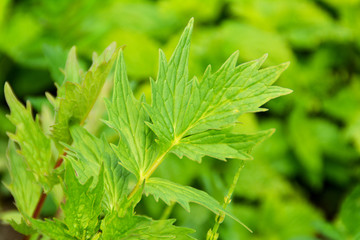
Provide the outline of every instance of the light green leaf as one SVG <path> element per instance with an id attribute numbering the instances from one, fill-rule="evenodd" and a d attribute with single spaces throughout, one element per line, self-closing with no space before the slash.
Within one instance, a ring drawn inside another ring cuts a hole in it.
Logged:
<path id="1" fill-rule="evenodd" d="M 139 179 L 141 179 L 144 173 L 152 162 L 154 158 L 155 149 L 152 149 L 154 141 L 154 135 L 146 125 L 144 121 L 149 121 L 148 116 L 142 106 L 144 100 L 143 96 L 139 102 L 134 96 L 129 84 L 124 61 L 123 52 L 120 50 L 116 64 L 115 75 L 115 80 L 112 101 L 107 100 L 106 102 L 109 118 L 108 125 L 113 128 L 119 133 L 120 139 L 117 146 L 113 145 L 112 146 L 119 159 L 122 166 L 132 173 Z"/>
<path id="2" fill-rule="evenodd" d="M 65 77 L 64 82 L 81 83 L 81 77 L 82 71 L 78 62 L 76 54 L 76 49 L 74 45 L 70 50 L 67 58 L 64 71 L 65 73 Z"/>
<path id="3" fill-rule="evenodd" d="M 88 71 L 84 73 L 80 70 L 76 59 L 75 48 L 72 48 L 68 56 L 65 68 L 65 79 L 62 85 L 58 89 L 58 95 L 55 102 L 55 108 L 56 112 L 55 121 L 52 131 L 53 136 L 58 142 L 71 143 L 72 140 L 70 134 L 69 129 L 72 125 L 79 124 L 83 124 L 94 104 L 111 69 L 116 55 L 115 53 L 116 48 L 115 44 L 111 44 L 100 56 L 94 54 L 93 59 L 93 63 Z"/>
<path id="4" fill-rule="evenodd" d="M 152 194 L 156 200 L 161 199 L 169 206 L 172 202 L 176 202 L 180 204 L 185 210 L 190 211 L 190 207 L 189 203 L 191 202 L 199 204 L 207 208 L 216 214 L 224 213 L 251 231 L 249 228 L 229 212 L 223 209 L 219 202 L 205 192 L 188 186 L 183 186 L 179 184 L 163 179 L 159 178 L 151 178 L 146 181 L 145 188 L 145 192 L 147 195 Z"/>
<path id="5" fill-rule="evenodd" d="M 63 222 L 57 219 L 52 221 L 48 220 L 43 221 L 30 218 L 33 227 L 42 234 L 53 239 L 89 239 L 97 233 L 100 227 L 100 221 L 99 217 L 102 212 L 102 208 L 101 204 L 104 190 L 104 174 L 103 167 L 100 171 L 97 183 L 95 187 L 91 188 L 93 178 L 90 178 L 85 184 L 81 184 L 77 178 L 74 170 L 68 162 L 65 167 L 64 190 L 66 200 L 62 207 L 65 216 Z"/>
<path id="6" fill-rule="evenodd" d="M 206 70 L 200 82 L 196 77 L 190 79 L 188 75 L 188 62 L 190 43 L 193 21 L 191 20 L 185 30 L 169 62 L 165 58 L 164 54 L 160 51 L 159 71 L 157 81 L 152 81 L 152 103 L 144 105 L 151 119 L 147 124 L 157 136 L 160 144 L 165 153 L 174 152 L 181 156 L 185 154 L 191 159 L 199 161 L 205 155 L 223 159 L 227 157 L 233 158 L 248 159 L 248 155 L 240 154 L 239 149 L 233 149 L 233 143 L 224 141 L 214 129 L 221 130 L 235 124 L 240 115 L 249 112 L 264 111 L 260 107 L 268 101 L 276 97 L 290 93 L 290 90 L 275 86 L 271 86 L 287 67 L 288 63 L 260 70 L 258 70 L 267 57 L 265 56 L 257 60 L 236 66 L 238 55 L 237 51 L 230 57 L 217 72 L 212 73 L 210 65 Z M 215 153 L 211 148 L 219 147 L 219 153 Z M 235 134 L 223 137 L 237 138 Z M 196 140 L 196 145 L 192 144 Z M 227 151 L 229 155 L 225 156 Z"/>
<path id="7" fill-rule="evenodd" d="M 66 201 L 62 208 L 65 215 L 64 221 L 69 230 L 69 234 L 80 238 L 84 235 L 92 235 L 96 233 L 98 229 L 99 220 L 98 218 L 102 211 L 101 204 L 103 196 L 104 186 L 103 168 L 100 172 L 97 185 L 92 189 L 90 188 L 92 181 L 91 177 L 83 186 L 76 177 L 74 169 L 70 166 L 72 165 L 67 163 L 65 175 L 65 191 Z"/>
<path id="8" fill-rule="evenodd" d="M 253 147 L 264 139 L 270 136 L 273 132 L 273 130 L 264 131 L 253 134 L 233 134 L 228 128 L 223 130 L 210 130 L 183 138 L 178 145 L 174 146 L 172 152 L 176 154 L 181 158 L 185 155 L 189 158 L 200 162 L 205 155 L 222 160 L 226 161 L 227 158 L 232 158 L 246 160 L 252 160 L 252 156 L 249 153 Z"/>
<path id="9" fill-rule="evenodd" d="M 24 235 L 27 235 L 34 234 L 36 231 L 32 228 L 25 222 L 24 218 L 21 218 L 20 221 L 17 221 L 12 219 L 5 221 L 9 223 L 14 230 Z"/>
<path id="10" fill-rule="evenodd" d="M 89 178 L 94 177 L 94 182 L 92 185 L 98 181 L 98 174 L 102 165 L 104 165 L 104 177 L 105 193 L 104 202 L 105 206 L 108 211 L 120 211 L 127 196 L 128 180 L 129 172 L 124 169 L 119 163 L 118 159 L 105 138 L 98 139 L 83 128 L 79 126 L 75 126 L 71 128 L 71 135 L 73 139 L 73 146 L 68 146 L 69 150 L 66 160 L 70 161 L 76 171 L 81 182 L 86 182 Z"/>
<path id="11" fill-rule="evenodd" d="M 9 137 L 19 145 L 20 149 L 19 153 L 23 156 L 27 166 L 23 165 L 24 170 L 30 170 L 34 175 L 36 182 L 41 184 L 46 192 L 48 192 L 56 181 L 52 174 L 53 167 L 55 163 L 54 159 L 52 159 L 51 142 L 43 132 L 40 126 L 38 117 L 37 115 L 34 121 L 32 114 L 31 106 L 28 101 L 26 108 L 17 100 L 8 83 L 5 83 L 5 97 L 10 109 L 11 113 L 8 117 L 12 124 L 16 127 L 16 131 L 14 134 L 8 133 Z M 30 182 L 26 183 L 30 185 Z"/>
<path id="12" fill-rule="evenodd" d="M 74 240 L 74 237 L 73 237 L 67 233 L 68 230 L 66 225 L 57 219 L 54 219 L 54 221 L 51 221 L 47 219 L 44 221 L 35 219 L 31 219 L 32 226 L 40 233 L 52 239 L 63 240 Z"/>
<path id="13" fill-rule="evenodd" d="M 121 218 L 115 213 L 111 214 L 106 216 L 102 223 L 101 228 L 103 233 L 101 238 L 104 240 L 122 239 L 131 240 L 136 240 L 140 239 L 145 240 L 150 240 L 165 239 L 163 240 L 178 239 L 189 240 L 194 239 L 187 234 L 194 232 L 193 230 L 186 228 L 173 226 L 174 220 L 153 220 L 149 218 L 141 216 L 128 216 Z"/>
<path id="14" fill-rule="evenodd" d="M 5 184 L 11 193 L 15 200 L 16 205 L 19 211 L 30 216 L 33 212 L 40 197 L 41 191 L 41 186 L 37 184 L 34 184 L 36 181 L 33 174 L 29 170 L 28 172 L 28 167 L 23 157 L 17 153 L 17 151 L 14 142 L 10 140 L 7 151 L 8 167 L 10 175 L 11 181 L 9 184 Z"/>

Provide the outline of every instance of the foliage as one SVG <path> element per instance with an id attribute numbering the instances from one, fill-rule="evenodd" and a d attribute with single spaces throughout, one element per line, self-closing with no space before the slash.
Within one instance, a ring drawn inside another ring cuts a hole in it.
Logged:
<path id="1" fill-rule="evenodd" d="M 231 130 L 235 125 L 239 116 L 248 112 L 264 111 L 260 107 L 270 99 L 290 93 L 290 90 L 272 85 L 278 78 L 288 64 L 258 70 L 266 57 L 236 66 L 238 54 L 233 54 L 214 74 L 209 66 L 200 80 L 188 77 L 188 62 L 193 21 L 192 18 L 184 31 L 170 60 L 166 60 L 164 53 L 160 51 L 159 69 L 157 80 L 151 80 L 152 90 L 152 104 L 147 104 L 143 95 L 139 100 L 135 98 L 128 80 L 122 48 L 116 53 L 114 44 L 107 48 L 98 58 L 95 53 L 93 63 L 87 72 L 83 73 L 77 61 L 74 47 L 70 50 L 64 70 L 64 81 L 58 88 L 57 98 L 47 95 L 55 111 L 53 128 L 49 136 L 42 130 L 37 116 L 33 121 L 30 103 L 25 109 L 15 97 L 7 83 L 5 87 L 5 95 L 11 111 L 9 118 L 16 127 L 16 134 L 11 134 L 8 158 L 9 164 L 13 167 L 12 180 L 9 186 L 22 217 L 20 223 L 11 221 L 14 228 L 25 234 L 37 234 L 53 239 L 190 239 L 191 229 L 173 226 L 174 220 L 156 220 L 136 214 L 135 208 L 141 199 L 144 191 L 167 203 L 178 203 L 188 211 L 190 210 L 189 202 L 193 202 L 204 206 L 218 215 L 229 216 L 245 226 L 229 211 L 224 209 L 219 202 L 204 191 L 187 186 L 181 185 L 166 179 L 151 177 L 160 164 L 172 154 L 176 154 L 181 160 L 184 156 L 199 163 L 206 155 L 224 161 L 234 158 L 238 161 L 251 159 L 250 152 L 254 145 L 270 135 L 274 131 L 264 131 L 253 134 L 237 133 Z M 96 100 L 112 66 L 112 61 L 116 57 L 112 100 L 106 101 L 109 118 L 106 123 L 117 132 L 119 139 L 117 144 L 109 143 L 105 136 L 99 139 L 81 127 Z M 65 203 L 61 204 L 62 216 L 38 221 L 34 208 L 40 193 L 39 188 L 34 191 L 33 187 L 40 183 L 44 193 L 49 193 L 57 183 L 53 178 L 59 178 L 65 197 Z M 65 159 L 64 171 L 56 169 L 62 161 L 53 162 L 51 142 L 56 144 L 60 159 Z M 129 179 L 135 176 L 136 184 L 129 193 Z M 17 144 L 20 151 L 17 155 L 14 140 Z M 30 187 L 21 183 L 26 182 Z"/>
<path id="2" fill-rule="evenodd" d="M 79 66 L 84 70 L 90 65 L 92 50 L 101 51 L 114 41 L 120 46 L 125 45 L 124 54 L 131 88 L 137 100 L 144 91 L 148 104 L 151 98 L 151 91 L 148 76 L 155 78 L 156 73 L 158 48 L 163 48 L 168 57 L 176 44 L 181 29 L 188 19 L 194 16 L 197 21 L 189 58 L 189 75 L 201 75 L 209 62 L 217 69 L 234 50 L 239 49 L 239 62 L 246 62 L 257 58 L 267 52 L 269 56 L 264 66 L 274 65 L 291 60 L 291 66 L 277 84 L 292 88 L 295 93 L 267 104 L 271 111 L 254 115 L 250 113 L 241 116 L 232 131 L 243 134 L 276 127 L 276 133 L 253 153 L 255 161 L 249 161 L 241 173 L 229 211 L 238 216 L 255 232 L 258 239 L 328 238 L 333 239 L 352 238 L 354 233 L 348 232 L 341 219 L 341 203 L 359 182 L 360 127 L 359 42 L 360 5 L 358 0 L 297 0 L 293 1 L 279 0 L 181 0 L 158 1 L 142 0 L 133 1 L 123 0 L 88 1 L 80 0 L 75 4 L 71 1 L 17 1 L 5 0 L 0 2 L 0 35 L 5 37 L 0 38 L 0 82 L 9 81 L 19 99 L 30 100 L 35 112 L 40 113 L 40 123 L 47 137 L 54 118 L 51 106 L 43 95 L 44 90 L 56 94 L 53 80 L 60 87 L 65 77 L 60 69 L 65 69 L 67 53 L 73 44 L 77 46 Z M 154 173 L 154 177 L 165 178 L 182 185 L 189 185 L 206 191 L 217 199 L 222 199 L 239 165 L 237 160 L 224 163 L 205 156 L 200 168 L 196 162 L 180 160 L 171 153 Z M 201 239 L 212 226 L 212 219 L 206 210 L 193 204 L 190 215 L 175 204 L 168 207 L 149 198 L 143 198 L 136 211 L 156 219 L 168 214 L 177 219 L 177 224 L 190 227 L 197 226 L 197 232 L 193 235 Z M 103 101 L 97 101 L 83 125 L 93 134 L 116 145 L 118 136 L 98 118 L 107 118 Z M 12 175 L 6 169 L 5 151 L 8 141 L 5 131 L 14 132 L 14 127 L 5 116 L 7 110 L 4 103 L 0 110 L 0 168 L 3 181 L 9 183 Z M 220 226 L 220 236 L 225 239 L 254 238 L 245 230 L 230 220 Z M 53 189 L 50 193 L 42 214 L 47 216 L 54 215 L 61 200 L 61 191 Z M 99 98 L 109 97 L 112 83 L 106 80 Z M 55 162 L 63 145 L 56 144 L 58 149 L 52 148 L 52 162 Z M 7 190 L 1 192 L 3 209 L 8 209 Z M 105 194 L 104 198 L 119 199 L 119 191 L 114 191 L 114 195 Z M 131 174 L 128 180 L 131 187 L 135 183 Z M 98 146 L 103 146 L 104 141 L 97 141 Z M 73 165 L 78 173 L 81 167 Z M 83 184 L 88 178 L 79 178 Z M 2 213 L 1 217 L 5 219 L 8 213 Z M 77 153 L 75 159 L 84 157 Z M 200 159 L 201 153 L 194 157 Z M 108 173 L 108 178 L 115 177 Z"/>

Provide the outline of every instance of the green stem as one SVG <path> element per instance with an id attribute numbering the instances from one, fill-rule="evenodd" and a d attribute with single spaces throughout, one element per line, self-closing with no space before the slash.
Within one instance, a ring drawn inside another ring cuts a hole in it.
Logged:
<path id="1" fill-rule="evenodd" d="M 222 206 L 224 210 L 230 204 L 232 195 L 234 191 L 238 181 L 240 174 L 241 170 L 243 169 L 245 165 L 244 161 L 242 161 L 235 175 L 234 176 L 233 181 L 226 196 L 224 198 L 224 202 Z M 220 224 L 224 221 L 225 217 L 225 215 L 222 211 L 221 213 L 217 214 L 215 218 L 215 223 L 213 229 L 209 229 L 208 233 L 207 234 L 207 240 L 217 240 L 219 236 L 218 231 Z"/>
<path id="2" fill-rule="evenodd" d="M 160 218 L 160 220 L 164 220 L 168 219 L 172 211 L 174 206 L 175 206 L 175 202 L 172 202 L 171 204 L 167 206 L 165 210 L 162 214 Z"/>
<path id="3" fill-rule="evenodd" d="M 132 190 L 128 196 L 128 199 L 131 199 L 136 193 L 139 189 L 142 183 L 141 179 L 139 179 L 139 180 L 136 184 L 134 188 Z"/>
<path id="4" fill-rule="evenodd" d="M 146 184 L 146 181 L 153 173 L 163 161 L 164 161 L 165 157 L 176 144 L 178 144 L 178 142 L 177 140 L 173 142 L 169 148 L 165 151 L 155 160 L 144 174 L 139 178 L 137 183 L 128 196 L 128 200 L 130 200 L 137 192 L 140 188 L 140 187 L 144 182 L 144 180 Z"/>

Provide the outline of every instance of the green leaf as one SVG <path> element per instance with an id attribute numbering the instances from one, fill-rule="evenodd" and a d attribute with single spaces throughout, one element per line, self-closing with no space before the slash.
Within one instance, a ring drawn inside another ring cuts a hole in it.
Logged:
<path id="1" fill-rule="evenodd" d="M 206 155 L 215 158 L 226 161 L 227 158 L 232 158 L 246 160 L 252 160 L 253 158 L 249 153 L 254 146 L 256 144 L 268 137 L 274 132 L 273 130 L 263 131 L 253 134 L 234 134 L 228 129 L 223 130 L 210 130 L 183 138 L 180 143 L 173 148 L 171 151 L 181 158 L 185 155 L 189 158 L 201 162 L 202 157 Z"/>
<path id="2" fill-rule="evenodd" d="M 223 209 L 219 202 L 205 192 L 188 186 L 183 186 L 179 184 L 163 179 L 159 178 L 151 178 L 146 181 L 145 187 L 145 191 L 146 195 L 152 194 L 156 200 L 161 199 L 169 206 L 172 202 L 176 202 L 180 204 L 185 210 L 190 211 L 190 207 L 189 203 L 192 202 L 199 204 L 207 208 L 216 214 L 224 213 L 242 225 L 250 231 L 252 231 L 249 228 L 229 212 L 227 210 Z"/>
<path id="3" fill-rule="evenodd" d="M 77 178 L 74 170 L 70 164 L 66 164 L 65 170 L 64 187 L 64 191 L 66 199 L 65 204 L 61 205 L 65 216 L 63 222 L 56 219 L 52 221 L 48 220 L 43 221 L 34 219 L 29 219 L 31 222 L 33 227 L 44 235 L 54 239 L 89 239 L 98 232 L 100 225 L 99 217 L 102 211 L 101 201 L 102 202 L 104 187 L 104 174 L 103 167 L 100 171 L 97 184 L 94 188 L 91 188 L 93 178 L 90 178 L 85 184 L 81 184 Z"/>
<path id="4" fill-rule="evenodd" d="M 75 48 L 72 48 L 68 56 L 65 68 L 65 79 L 62 85 L 58 89 L 58 95 L 55 102 L 55 108 L 56 112 L 55 121 L 52 131 L 53 136 L 58 142 L 71 143 L 72 140 L 70 134 L 69 129 L 72 125 L 79 124 L 83 124 L 86 119 L 96 100 L 112 67 L 113 62 L 115 58 L 116 47 L 113 43 L 99 56 L 94 54 L 93 59 L 93 63 L 88 71 L 84 73 L 80 70 L 76 59 Z"/>
<path id="5" fill-rule="evenodd" d="M 16 205 L 19 211 L 30 216 L 33 212 L 40 197 L 41 191 L 41 186 L 33 183 L 37 182 L 36 181 L 33 174 L 29 170 L 28 172 L 28 167 L 23 157 L 17 153 L 17 151 L 14 142 L 10 140 L 7 151 L 8 167 L 10 175 L 11 181 L 9 184 L 5 184 L 11 193 L 15 200 Z"/>
<path id="6" fill-rule="evenodd" d="M 28 225 L 27 224 L 24 219 L 25 218 L 21 218 L 20 222 L 18 222 L 14 220 L 8 220 L 9 223 L 14 230 L 24 235 L 30 235 L 35 233 L 35 230 Z"/>
<path id="7" fill-rule="evenodd" d="M 40 233 L 52 239 L 63 240 L 75 240 L 72 236 L 67 233 L 68 229 L 67 229 L 66 225 L 57 219 L 54 219 L 54 221 L 51 221 L 47 219 L 43 221 L 41 220 L 31 219 L 32 226 Z"/>
<path id="8" fill-rule="evenodd" d="M 122 166 L 135 175 L 138 179 L 142 179 L 144 173 L 152 162 L 153 161 L 155 152 L 153 148 L 154 139 L 154 135 L 146 125 L 144 121 L 149 121 L 148 116 L 142 106 L 145 100 L 143 96 L 139 102 L 134 96 L 129 84 L 124 61 L 123 52 L 120 50 L 116 64 L 115 75 L 115 79 L 112 101 L 107 100 L 106 102 L 109 118 L 107 124 L 118 132 L 121 137 L 117 146 L 113 145 L 112 146 L 119 159 Z"/>
<path id="9" fill-rule="evenodd" d="M 76 54 L 76 49 L 74 45 L 70 50 L 67 58 L 64 71 L 65 73 L 65 77 L 64 82 L 70 82 L 77 83 L 81 83 L 81 77 L 82 71 L 78 62 Z"/>
<path id="10" fill-rule="evenodd" d="M 101 238 L 104 240 L 120 239 L 134 240 L 143 239 L 141 240 L 173 239 L 194 239 L 187 234 L 194 232 L 193 230 L 186 228 L 173 226 L 174 220 L 153 220 L 149 218 L 141 216 L 128 216 L 121 218 L 115 213 L 107 215 L 103 221 L 101 227 L 103 233 Z"/>
<path id="11" fill-rule="evenodd" d="M 360 232 L 360 224 L 359 226 L 360 218 L 360 186 L 357 186 L 346 198 L 343 203 L 341 207 L 340 216 L 341 220 L 344 224 L 349 232 L 355 235 Z"/>
<path id="12" fill-rule="evenodd" d="M 160 51 L 159 71 L 157 81 L 152 81 L 152 103 L 144 105 L 151 119 L 147 124 L 157 136 L 160 144 L 165 153 L 174 152 L 181 156 L 185 154 L 191 159 L 199 161 L 205 155 L 223 159 L 228 157 L 232 158 L 249 159 L 248 155 L 240 154 L 238 149 L 232 149 L 234 145 L 230 142 L 223 141 L 218 132 L 212 130 L 221 130 L 235 124 L 240 115 L 249 112 L 264 111 L 259 107 L 271 99 L 290 93 L 290 90 L 275 86 L 271 86 L 287 67 L 288 63 L 259 70 L 260 66 L 265 60 L 266 56 L 254 61 L 235 66 L 239 55 L 236 51 L 217 72 L 212 73 L 210 65 L 206 70 L 200 82 L 196 77 L 190 79 L 188 75 L 188 61 L 193 20 L 191 20 L 185 30 L 169 62 L 165 58 L 164 54 Z M 216 153 L 211 149 L 219 146 L 220 152 Z M 223 137 L 237 138 L 235 134 Z M 196 141 L 196 146 L 192 145 Z M 229 155 L 225 156 L 227 151 Z"/>
<path id="13" fill-rule="evenodd" d="M 5 83 L 5 97 L 10 109 L 11 113 L 8 117 L 12 124 L 16 127 L 16 131 L 14 134 L 8 133 L 9 137 L 20 146 L 20 152 L 27 164 L 27 169 L 33 173 L 35 180 L 41 184 L 46 192 L 48 192 L 56 181 L 52 174 L 53 167 L 55 163 L 54 159 L 52 159 L 51 142 L 43 132 L 40 126 L 38 117 L 37 115 L 34 121 L 32 114 L 31 106 L 28 101 L 26 108 L 17 100 L 8 83 Z"/>
<path id="14" fill-rule="evenodd" d="M 80 181 L 84 182 L 93 176 L 95 184 L 98 180 L 98 174 L 102 165 L 104 165 L 104 179 L 105 193 L 104 202 L 105 206 L 108 211 L 120 211 L 126 200 L 127 193 L 129 172 L 127 171 L 120 165 L 117 157 L 107 142 L 105 138 L 98 139 L 83 128 L 79 126 L 75 126 L 71 128 L 71 135 L 74 141 L 72 146 L 68 146 L 69 150 L 66 160 L 70 161 L 77 173 Z"/>
<path id="15" fill-rule="evenodd" d="M 90 236 L 96 233 L 98 229 L 99 220 L 98 218 L 102 211 L 101 204 L 103 196 L 104 186 L 103 168 L 100 172 L 97 185 L 92 189 L 90 188 L 92 181 L 91 177 L 83 186 L 76 177 L 73 167 L 69 163 L 66 167 L 65 178 L 65 188 L 64 190 L 66 198 L 66 203 L 62 206 L 65 216 L 64 221 L 69 229 L 69 233 L 73 236 L 81 237 L 85 234 Z"/>

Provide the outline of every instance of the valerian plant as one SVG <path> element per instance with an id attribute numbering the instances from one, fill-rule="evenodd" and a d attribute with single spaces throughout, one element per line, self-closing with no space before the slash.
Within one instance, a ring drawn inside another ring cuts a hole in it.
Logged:
<path id="1" fill-rule="evenodd" d="M 192 229 L 174 226 L 175 219 L 157 220 L 136 214 L 135 209 L 143 195 L 153 195 L 156 200 L 160 199 L 167 204 L 178 203 L 189 212 L 191 202 L 202 205 L 217 215 L 215 227 L 208 232 L 207 239 L 218 239 L 217 229 L 226 216 L 243 223 L 225 208 L 230 202 L 231 194 L 237 180 L 238 172 L 223 205 L 205 192 L 194 188 L 152 176 L 161 163 L 168 160 L 170 153 L 199 162 L 206 156 L 225 161 L 229 159 L 246 160 L 252 159 L 249 153 L 256 144 L 272 134 L 273 130 L 263 131 L 252 134 L 235 133 L 232 129 L 236 124 L 239 116 L 245 113 L 263 111 L 262 105 L 271 99 L 292 92 L 287 89 L 272 85 L 289 64 L 284 64 L 259 70 L 266 57 L 237 66 L 238 53 L 236 52 L 214 73 L 209 65 L 201 79 L 188 77 L 188 60 L 193 21 L 189 21 L 171 58 L 167 61 L 164 53 L 160 51 L 159 68 L 156 81 L 151 79 L 151 104 L 146 103 L 144 95 L 139 99 L 135 98 L 127 77 L 123 50 L 111 45 L 99 56 L 95 54 L 90 69 L 85 72 L 79 67 L 74 48 L 70 52 L 65 66 L 63 83 L 57 85 L 57 98 L 46 94 L 55 111 L 54 122 L 49 135 L 41 126 L 40 116 L 33 119 L 30 103 L 25 107 L 17 100 L 9 85 L 5 84 L 5 96 L 11 111 L 9 118 L 16 127 L 16 133 L 9 133 L 8 162 L 11 180 L 7 185 L 13 196 L 22 218 L 9 221 L 13 228 L 32 239 L 51 239 L 64 240 L 77 239 L 82 240 L 109 239 L 191 239 Z M 117 132 L 119 138 L 116 144 L 109 142 L 105 136 L 97 138 L 82 126 L 87 118 L 115 62 L 114 82 L 112 98 L 105 100 L 108 116 L 106 124 Z M 37 220 L 43 202 L 49 192 L 60 183 L 65 196 L 58 214 L 54 219 Z"/>

